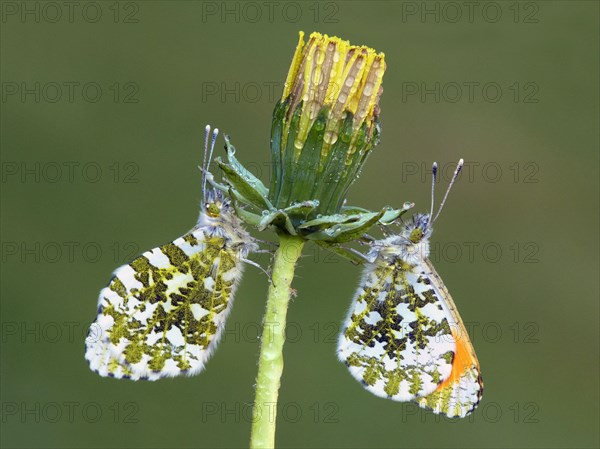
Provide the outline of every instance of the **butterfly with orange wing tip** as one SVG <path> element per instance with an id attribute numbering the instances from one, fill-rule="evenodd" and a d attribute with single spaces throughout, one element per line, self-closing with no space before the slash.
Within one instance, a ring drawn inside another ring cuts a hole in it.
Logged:
<path id="1" fill-rule="evenodd" d="M 473 411 L 482 398 L 483 387 L 478 360 L 464 325 L 450 294 L 428 258 L 432 223 L 436 220 L 463 165 L 461 158 L 435 218 L 433 215 L 433 204 L 437 165 L 433 164 L 432 200 L 430 214 L 415 214 L 397 234 L 372 242 L 361 282 L 340 335 L 338 345 L 338 357 L 348 366 L 350 373 L 375 395 L 399 401 L 412 401 L 439 414 L 444 414 L 450 417 L 464 417 Z"/>

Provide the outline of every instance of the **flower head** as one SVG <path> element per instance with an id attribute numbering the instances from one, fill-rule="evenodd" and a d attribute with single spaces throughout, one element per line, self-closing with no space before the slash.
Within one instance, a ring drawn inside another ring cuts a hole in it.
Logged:
<path id="1" fill-rule="evenodd" d="M 350 241 L 360 237 L 375 223 L 390 224 L 413 205 L 406 202 L 401 209 L 384 208 L 377 212 L 344 205 L 346 194 L 374 146 L 379 142 L 379 99 L 382 92 L 382 79 L 385 69 L 384 55 L 364 46 L 354 46 L 339 38 L 313 32 L 306 44 L 302 31 L 285 84 L 282 98 L 274 109 L 271 133 L 272 175 L 270 189 L 245 169 L 235 156 L 235 149 L 226 137 L 227 162 L 217 159 L 228 185 L 219 187 L 228 193 L 239 216 L 247 223 L 257 225 L 258 229 L 273 228 L 284 234 L 295 235 L 321 243 L 334 244 Z"/>
<path id="2" fill-rule="evenodd" d="M 299 201 L 319 200 L 319 213 L 337 213 L 340 209 L 348 188 L 357 175 L 371 149 L 379 142 L 378 118 L 379 114 L 378 100 L 382 92 L 382 80 L 385 69 L 384 55 L 364 46 L 352 46 L 348 41 L 314 32 L 305 44 L 302 31 L 299 40 L 286 81 L 281 101 L 277 105 L 274 112 L 271 145 L 274 170 L 271 186 L 271 200 L 276 207 L 284 207 Z"/>

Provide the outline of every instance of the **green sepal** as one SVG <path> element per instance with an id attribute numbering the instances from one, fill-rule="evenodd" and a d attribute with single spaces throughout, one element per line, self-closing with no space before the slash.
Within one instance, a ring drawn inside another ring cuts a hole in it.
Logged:
<path id="1" fill-rule="evenodd" d="M 258 230 L 263 230 L 270 226 L 278 227 L 291 235 L 296 235 L 298 234 L 294 226 L 294 222 L 303 222 L 309 214 L 319 206 L 319 201 L 315 200 L 307 200 L 292 205 L 284 209 L 268 213 L 268 211 L 264 211 L 262 216 L 258 225 Z"/>
<path id="2" fill-rule="evenodd" d="M 301 101 L 296 108 L 286 131 L 287 135 L 284 135 L 285 139 L 285 146 L 282 161 L 281 183 L 277 188 L 277 192 L 271 192 L 270 196 L 270 200 L 278 207 L 286 206 L 289 202 L 291 191 L 296 174 L 296 152 L 295 143 L 299 128 L 299 124 L 303 106 Z"/>
<path id="3" fill-rule="evenodd" d="M 309 214 L 315 210 L 319 205 L 319 200 L 308 200 L 296 203 L 282 210 L 293 220 L 295 219 L 301 221 L 305 220 Z"/>
<path id="4" fill-rule="evenodd" d="M 257 227 L 259 231 L 265 230 L 267 227 L 272 226 L 283 230 L 290 235 L 298 235 L 291 221 L 289 216 L 282 210 L 278 210 L 266 214 L 262 216 L 259 223 Z"/>
<path id="5" fill-rule="evenodd" d="M 379 138 L 380 128 L 376 119 L 372 130 L 373 136 L 369 137 L 370 132 L 366 123 L 363 123 L 359 130 L 354 135 L 354 139 L 353 144 L 354 150 L 350 156 L 344 169 L 342 182 L 338 184 L 333 192 L 331 208 L 333 206 L 335 210 L 339 210 L 344 200 L 351 185 L 357 178 L 367 158 L 370 154 L 375 146 L 379 143 L 380 137 Z"/>
<path id="6" fill-rule="evenodd" d="M 343 206 L 340 211 L 341 214 L 348 215 L 354 215 L 372 212 L 368 210 L 357 206 Z"/>
<path id="7" fill-rule="evenodd" d="M 413 207 L 414 207 L 414 203 L 410 202 L 404 202 L 402 209 L 398 209 L 384 208 L 387 209 L 379 221 L 382 225 L 387 225 L 391 224 L 401 216 Z M 342 206 L 340 213 L 346 215 L 355 215 L 369 213 L 372 211 L 356 206 Z"/>
<path id="8" fill-rule="evenodd" d="M 206 179 L 209 184 L 216 189 L 221 191 L 225 193 L 229 193 L 229 187 L 214 180 L 214 176 L 209 172 L 207 170 L 207 175 Z M 199 166 L 200 172 L 204 172 L 203 168 Z"/>
<path id="9" fill-rule="evenodd" d="M 327 119 L 329 112 L 329 108 L 322 108 L 309 131 L 303 147 L 295 167 L 295 175 L 290 195 L 290 200 L 305 200 L 309 198 L 314 198 L 312 192 L 317 182 L 319 175 L 321 153 L 324 142 L 324 136 Z"/>
<path id="10" fill-rule="evenodd" d="M 299 229 L 309 229 L 313 231 L 321 230 L 329 228 L 335 225 L 350 222 L 354 222 L 360 220 L 360 214 L 349 215 L 339 214 L 335 214 L 333 215 L 329 215 L 321 216 L 303 223 L 299 227 Z"/>
<path id="11" fill-rule="evenodd" d="M 381 212 L 377 213 L 358 207 L 344 207 L 340 214 L 336 214 L 319 217 L 301 224 L 298 229 L 310 230 L 310 232 L 316 232 L 324 230 L 340 224 L 350 224 L 364 221 L 365 217 L 369 218 L 376 214 L 381 214 L 379 221 L 381 224 L 388 225 L 392 223 L 413 206 L 413 203 L 405 202 L 403 209 L 396 209 L 384 208 Z"/>
<path id="12" fill-rule="evenodd" d="M 228 190 L 229 197 L 231 198 L 233 206 L 237 216 L 242 219 L 246 223 L 255 226 L 259 225 L 262 218 L 261 216 L 247 211 L 240 207 L 239 204 L 244 202 L 244 199 L 240 197 L 238 193 L 231 187 Z"/>
<path id="13" fill-rule="evenodd" d="M 321 178 L 314 188 L 312 197 L 322 199 L 321 207 L 319 212 L 329 214 L 336 211 L 334 207 L 337 203 L 337 199 L 334 194 L 341 184 L 346 183 L 347 179 L 346 173 L 347 169 L 346 163 L 351 144 L 353 129 L 353 114 L 348 112 L 340 127 L 337 140 L 330 149 L 321 174 Z"/>
<path id="14" fill-rule="evenodd" d="M 269 191 L 259 178 L 255 176 L 239 162 L 235 156 L 236 149 L 230 142 L 230 137 L 226 134 L 224 138 L 226 146 L 226 151 L 229 164 L 236 172 L 242 178 L 259 194 L 263 197 L 268 197 Z"/>
<path id="15" fill-rule="evenodd" d="M 273 165 L 273 171 L 271 175 L 271 180 L 270 191 L 272 195 L 277 195 L 280 187 L 279 182 L 281 180 L 283 167 L 283 154 L 281 146 L 282 142 L 282 136 L 284 125 L 284 118 L 289 105 L 289 98 L 283 101 L 278 101 L 273 112 L 273 116 L 270 142 L 271 154 Z"/>
<path id="16" fill-rule="evenodd" d="M 261 194 L 259 185 L 258 189 L 249 182 L 247 178 L 241 174 L 232 166 L 222 161 L 221 158 L 217 158 L 216 162 L 221 169 L 223 171 L 228 182 L 246 201 L 242 201 L 245 203 L 253 206 L 260 210 L 273 210 L 274 208 L 267 198 Z M 262 187 L 264 187 L 261 182 Z"/>
<path id="17" fill-rule="evenodd" d="M 410 209 L 414 206 L 414 203 L 409 202 L 405 202 L 402 209 L 390 209 L 385 212 L 379 221 L 382 224 L 387 225 L 391 224 Z"/>
<path id="18" fill-rule="evenodd" d="M 310 240 L 319 240 L 330 243 L 341 243 L 354 240 L 360 237 L 382 217 L 386 211 L 384 208 L 382 211 L 375 213 L 375 212 L 353 216 L 357 218 L 348 222 L 337 224 L 329 228 L 307 234 L 305 237 Z"/>

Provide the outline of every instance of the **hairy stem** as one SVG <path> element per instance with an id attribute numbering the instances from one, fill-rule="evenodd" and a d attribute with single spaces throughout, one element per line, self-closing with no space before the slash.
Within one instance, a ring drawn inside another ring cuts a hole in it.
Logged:
<path id="1" fill-rule="evenodd" d="M 272 282 L 269 288 L 267 303 L 264 318 L 256 388 L 250 444 L 250 449 L 271 449 L 275 447 L 275 435 L 278 392 L 280 385 L 280 380 L 283 370 L 283 347 L 285 340 L 285 327 L 287 311 L 296 262 L 300 256 L 304 243 L 302 238 L 280 234 L 280 246 L 276 251 L 272 274 Z"/>

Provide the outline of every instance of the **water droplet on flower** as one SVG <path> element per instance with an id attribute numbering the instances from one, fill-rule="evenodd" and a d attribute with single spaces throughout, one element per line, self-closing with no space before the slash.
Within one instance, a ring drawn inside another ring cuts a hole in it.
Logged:
<path id="1" fill-rule="evenodd" d="M 325 52 L 323 51 L 319 51 L 316 58 L 316 62 L 319 66 L 320 65 L 324 62 L 325 56 Z"/>
<path id="2" fill-rule="evenodd" d="M 326 131 L 324 137 L 324 142 L 331 145 L 335 143 L 336 142 L 338 138 L 338 134 L 332 131 Z"/>

